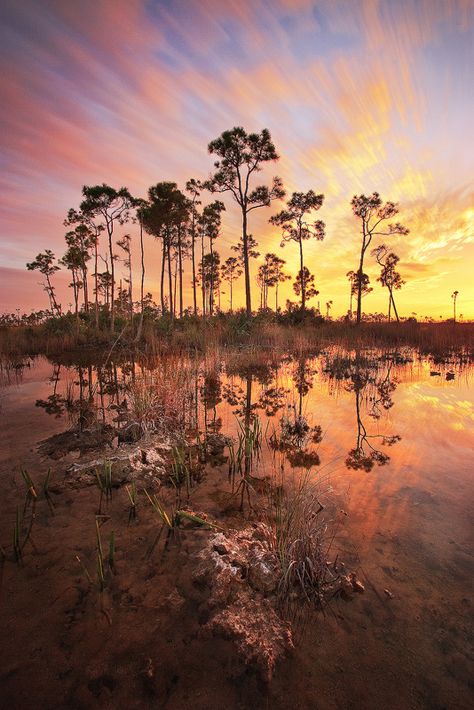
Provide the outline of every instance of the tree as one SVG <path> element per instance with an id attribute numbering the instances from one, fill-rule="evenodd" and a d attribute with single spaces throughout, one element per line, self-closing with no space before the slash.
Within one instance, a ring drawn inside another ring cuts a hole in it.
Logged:
<path id="1" fill-rule="evenodd" d="M 47 283 L 43 284 L 44 289 L 48 295 L 51 312 L 55 311 L 57 315 L 60 315 L 61 309 L 56 300 L 55 295 L 55 289 L 51 282 L 51 277 L 61 268 L 54 263 L 55 259 L 54 253 L 51 250 L 47 249 L 43 252 L 39 253 L 33 261 L 26 264 L 28 271 L 38 270 L 45 278 Z"/>
<path id="2" fill-rule="evenodd" d="M 305 273 L 303 255 L 303 241 L 313 238 L 319 241 L 323 240 L 325 235 L 325 224 L 320 219 L 309 224 L 308 220 L 311 214 L 320 209 L 323 203 L 324 195 L 316 195 L 312 189 L 306 193 L 300 192 L 294 192 L 288 201 L 286 208 L 270 219 L 270 223 L 282 229 L 282 239 L 281 244 L 283 248 L 287 242 L 294 241 L 299 244 L 300 260 L 300 270 L 299 275 L 301 299 L 301 308 L 304 312 L 307 298 L 307 287 L 304 279 Z"/>
<path id="3" fill-rule="evenodd" d="M 319 292 L 316 288 L 314 282 L 315 276 L 311 274 L 305 265 L 302 270 L 299 271 L 293 284 L 293 288 L 296 295 L 300 295 L 302 293 L 303 287 L 306 291 L 306 295 L 305 297 L 307 301 L 319 294 Z"/>
<path id="4" fill-rule="evenodd" d="M 221 221 L 221 213 L 226 210 L 223 201 L 216 200 L 203 208 L 202 213 L 198 219 L 199 232 L 202 238 L 208 237 L 209 241 L 210 258 L 209 263 L 213 264 L 213 248 L 214 242 L 218 237 L 220 233 Z M 209 311 L 212 316 L 214 307 L 214 295 L 215 291 L 212 279 L 214 278 L 214 269 L 210 269 L 209 273 L 211 278 L 210 289 L 210 294 Z"/>
<path id="5" fill-rule="evenodd" d="M 220 255 L 216 252 L 204 254 L 204 258 L 199 265 L 199 278 L 204 285 L 205 299 L 205 308 L 212 316 L 215 296 L 220 286 L 220 277 L 219 273 L 220 261 Z"/>
<path id="6" fill-rule="evenodd" d="M 136 341 L 140 340 L 142 331 L 145 306 L 144 288 L 145 272 L 145 258 L 143 234 L 143 216 L 142 212 L 145 208 L 147 204 L 145 200 L 141 199 L 135 199 L 136 214 L 136 218 L 139 224 L 140 246 L 141 277 L 140 282 L 140 317 L 136 337 Z"/>
<path id="7" fill-rule="evenodd" d="M 333 302 L 332 300 L 328 300 L 330 301 L 326 302 L 326 318 L 329 319 L 330 315 L 330 310 L 333 304 Z"/>
<path id="8" fill-rule="evenodd" d="M 259 267 L 257 281 L 261 288 L 261 308 L 268 309 L 268 290 L 276 286 L 276 311 L 278 307 L 278 284 L 290 278 L 283 271 L 282 267 L 286 262 L 273 253 L 266 253 L 263 264 Z"/>
<path id="9" fill-rule="evenodd" d="M 275 287 L 275 311 L 278 311 L 278 290 L 279 284 L 290 279 L 292 277 L 284 272 L 283 268 L 286 263 L 283 259 L 272 253 L 266 255 L 266 259 L 268 259 L 269 263 L 268 283 L 269 287 Z"/>
<path id="10" fill-rule="evenodd" d="M 165 314 L 165 297 L 164 292 L 165 266 L 167 263 L 168 269 L 169 310 L 172 317 L 174 313 L 171 262 L 173 248 L 176 244 L 175 234 L 177 223 L 181 223 L 184 216 L 184 209 L 186 198 L 174 182 L 160 182 L 148 189 L 148 201 L 141 209 L 140 213 L 145 231 L 162 242 L 162 252 L 160 286 L 161 312 Z"/>
<path id="11" fill-rule="evenodd" d="M 456 303 L 459 292 L 456 290 L 452 293 L 451 297 L 453 301 L 453 317 L 455 323 L 456 321 Z"/>
<path id="12" fill-rule="evenodd" d="M 193 295 L 193 305 L 194 315 L 197 315 L 196 274 L 195 248 L 196 232 L 196 225 L 198 216 L 197 207 L 200 203 L 199 198 L 203 183 L 193 178 L 186 182 L 186 190 L 191 196 L 190 204 L 191 220 L 190 230 L 191 240 L 192 277 Z M 204 255 L 202 253 L 201 258 L 202 259 Z"/>
<path id="13" fill-rule="evenodd" d="M 358 272 L 351 271 L 347 272 L 346 276 L 349 280 L 350 284 L 350 299 L 349 314 L 352 319 L 352 305 L 353 297 L 358 293 L 359 287 L 359 283 L 361 288 L 362 293 L 362 297 L 373 291 L 373 288 L 369 286 L 370 282 L 370 278 L 367 274 L 363 273 L 361 279 Z"/>
<path id="14" fill-rule="evenodd" d="M 398 323 L 400 321 L 393 294 L 393 290 L 399 290 L 405 282 L 402 279 L 400 273 L 395 269 L 399 261 L 399 257 L 394 252 L 390 252 L 388 248 L 384 243 L 372 250 L 371 255 L 376 257 L 377 262 L 381 267 L 381 273 L 377 280 L 389 290 L 388 320 L 390 323 L 391 317 L 391 310 L 392 304 L 396 317 Z"/>
<path id="15" fill-rule="evenodd" d="M 410 231 L 399 223 L 389 223 L 384 231 L 380 225 L 395 216 L 399 211 L 398 207 L 395 203 L 388 201 L 383 204 L 381 199 L 379 193 L 375 192 L 371 196 L 361 195 L 355 195 L 352 199 L 351 204 L 354 215 L 360 220 L 362 237 L 361 248 L 358 272 L 361 275 L 358 281 L 357 304 L 357 324 L 360 324 L 361 318 L 363 271 L 364 260 L 365 254 L 373 239 L 378 236 L 407 235 Z"/>
<path id="16" fill-rule="evenodd" d="M 59 262 L 71 271 L 72 281 L 70 285 L 73 290 L 73 294 L 76 320 L 77 328 L 79 328 L 79 293 L 81 288 L 83 288 L 83 282 L 80 277 L 82 260 L 79 248 L 74 244 L 70 244 L 65 254 Z"/>
<path id="17" fill-rule="evenodd" d="M 84 296 L 84 307 L 85 313 L 89 311 L 88 271 L 87 263 L 91 257 L 90 252 L 94 246 L 96 239 L 95 232 L 86 223 L 80 223 L 76 225 L 75 229 L 70 231 L 65 234 L 65 239 L 70 251 L 70 261 L 77 261 L 76 265 L 81 274 L 83 292 Z"/>
<path id="18" fill-rule="evenodd" d="M 248 317 L 252 315 L 249 254 L 248 215 L 253 210 L 270 205 L 272 200 L 283 198 L 285 193 L 280 178 L 274 176 L 271 187 L 259 185 L 251 189 L 251 181 L 253 174 L 262 170 L 262 164 L 279 159 L 269 131 L 265 128 L 259 133 L 248 133 L 241 127 L 234 127 L 233 129 L 223 132 L 220 137 L 211 142 L 208 147 L 209 153 L 217 155 L 219 159 L 214 163 L 215 173 L 205 184 L 205 188 L 215 193 L 231 192 L 234 199 L 240 207 L 242 219 L 242 253 L 245 278 L 246 312 Z"/>
<path id="19" fill-rule="evenodd" d="M 242 267 L 238 258 L 237 257 L 230 256 L 226 260 L 221 267 L 221 275 L 223 279 L 229 283 L 230 289 L 230 312 L 233 313 L 233 282 L 242 275 L 243 271 Z"/>
<path id="20" fill-rule="evenodd" d="M 131 324 L 133 321 L 133 293 L 132 270 L 131 240 L 130 234 L 125 234 L 121 239 L 117 241 L 117 245 L 123 250 L 124 254 L 123 262 L 128 272 L 128 277 L 124 280 L 128 285 L 128 290 L 127 297 L 128 301 L 129 319 Z"/>
<path id="21" fill-rule="evenodd" d="M 98 223 L 88 215 L 71 208 L 67 213 L 67 217 L 64 222 L 64 226 L 70 226 L 83 227 L 89 230 L 90 239 L 92 240 L 92 247 L 94 254 L 94 299 L 95 321 L 96 329 L 99 325 L 99 289 L 98 278 L 99 240 L 101 232 L 104 230 L 104 225 Z"/>
<path id="22" fill-rule="evenodd" d="M 113 236 L 115 224 L 123 225 L 129 220 L 130 210 L 134 206 L 134 201 L 127 188 L 123 187 L 117 190 L 104 183 L 102 185 L 84 186 L 82 190 L 83 200 L 80 205 L 80 212 L 90 219 L 99 219 L 101 227 L 105 228 L 108 238 L 111 280 L 111 315 L 110 328 L 113 333 L 115 322 L 115 256 L 113 246 Z"/>

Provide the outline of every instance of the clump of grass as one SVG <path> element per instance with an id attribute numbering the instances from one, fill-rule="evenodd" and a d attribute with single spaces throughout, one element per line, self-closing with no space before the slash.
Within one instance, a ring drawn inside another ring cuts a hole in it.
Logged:
<path id="1" fill-rule="evenodd" d="M 129 487 L 128 484 L 125 488 L 130 502 L 129 509 L 129 514 L 128 521 L 129 523 L 137 519 L 137 512 L 138 496 L 137 492 L 136 483 L 133 481 Z"/>
<path id="2" fill-rule="evenodd" d="M 21 564 L 23 560 L 23 550 L 26 544 L 30 540 L 34 517 L 34 512 L 30 515 L 28 524 L 25 531 L 25 521 L 24 512 L 21 516 L 19 507 L 17 506 L 13 530 L 12 542 L 13 556 L 14 560 L 19 564 Z"/>
<path id="3" fill-rule="evenodd" d="M 114 571 L 115 551 L 115 534 L 113 530 L 109 537 L 108 554 L 105 557 L 100 531 L 99 520 L 96 515 L 96 546 L 97 574 L 98 584 L 100 591 L 103 591 L 106 585 L 108 574 Z"/>
<path id="4" fill-rule="evenodd" d="M 242 511 L 244 507 L 244 500 L 246 495 L 251 508 L 250 492 L 251 486 L 250 482 L 254 461 L 260 459 L 263 435 L 259 417 L 255 416 L 250 422 L 243 422 L 238 420 L 239 427 L 237 448 L 234 447 L 234 443 L 231 441 L 227 443 L 229 454 L 229 477 L 232 483 L 232 492 L 234 496 L 240 493 L 241 500 L 240 509 Z M 235 481 L 236 475 L 240 475 L 240 479 L 238 484 L 235 488 Z"/>
<path id="5" fill-rule="evenodd" d="M 30 475 L 24 467 L 21 467 L 21 474 L 27 489 L 27 497 L 31 500 L 37 500 L 37 493 L 35 485 Z"/>
<path id="6" fill-rule="evenodd" d="M 279 588 L 279 596 L 282 604 L 287 605 L 293 596 L 300 596 L 309 601 L 323 605 L 326 589 L 333 583 L 328 564 L 328 554 L 333 537 L 328 532 L 329 522 L 327 516 L 323 515 L 325 508 L 320 501 L 321 487 L 308 472 L 289 485 L 276 487 L 269 507 L 268 530 L 268 544 L 278 558 L 281 568 L 281 578 Z"/>
<path id="7" fill-rule="evenodd" d="M 112 480 L 112 461 L 107 459 L 104 462 L 102 470 L 96 469 L 95 471 L 97 484 L 100 490 L 99 511 L 99 516 L 101 512 L 103 499 L 105 498 L 106 502 L 111 501 L 113 489 Z"/>
<path id="8" fill-rule="evenodd" d="M 166 530 L 165 550 L 167 548 L 171 538 L 175 536 L 183 521 L 188 521 L 200 527 L 207 527 L 213 529 L 220 529 L 217 525 L 190 511 L 182 509 L 172 510 L 168 511 L 163 504 L 158 498 L 156 494 L 151 494 L 144 488 L 145 494 L 153 508 L 160 518 L 162 525 L 158 535 L 154 541 L 148 552 L 149 557 L 158 543 L 164 531 Z"/>

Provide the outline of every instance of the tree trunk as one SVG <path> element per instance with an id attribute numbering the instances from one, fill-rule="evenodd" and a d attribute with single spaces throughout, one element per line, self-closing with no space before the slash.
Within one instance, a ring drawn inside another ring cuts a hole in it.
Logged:
<path id="1" fill-rule="evenodd" d="M 94 276 L 95 280 L 95 320 L 96 330 L 99 326 L 99 309 L 98 278 L 98 235 L 96 234 L 94 245 L 94 254 L 95 272 Z"/>
<path id="2" fill-rule="evenodd" d="M 248 240 L 247 231 L 247 213 L 245 208 L 242 208 L 242 229 L 243 251 L 244 264 L 245 284 L 246 306 L 246 314 L 249 319 L 252 315 L 251 300 L 250 269 L 249 268 Z"/>
<path id="3" fill-rule="evenodd" d="M 193 305 L 194 315 L 197 316 L 197 304 L 196 281 L 195 254 L 195 215 L 194 206 L 193 204 L 192 219 L 192 229 L 191 244 L 192 266 L 192 273 L 193 295 Z"/>
<path id="4" fill-rule="evenodd" d="M 168 239 L 167 250 L 168 277 L 169 297 L 169 304 L 170 314 L 172 318 L 174 317 L 173 300 L 172 272 L 171 261 L 171 249 L 170 244 Z"/>
<path id="5" fill-rule="evenodd" d="M 306 286 L 304 274 L 303 249 L 302 239 L 300 234 L 299 240 L 300 258 L 300 264 L 301 286 L 301 310 L 305 312 L 306 294 Z"/>
<path id="6" fill-rule="evenodd" d="M 160 290 L 161 310 L 161 314 L 163 317 L 165 313 L 164 290 L 165 268 L 165 262 L 166 242 L 163 236 L 162 243 L 162 260 L 161 267 Z"/>
<path id="7" fill-rule="evenodd" d="M 201 280 L 202 302 L 202 314 L 204 318 L 206 314 L 206 300 L 204 270 L 204 236 L 201 234 Z"/>
<path id="8" fill-rule="evenodd" d="M 141 272 L 140 295 L 140 317 L 136 337 L 137 342 L 140 340 L 143 326 L 144 308 L 144 288 L 145 268 L 144 253 L 143 230 L 142 222 L 143 221 L 139 220 L 140 230 L 140 239 L 141 261 Z"/>
<path id="9" fill-rule="evenodd" d="M 359 268 L 358 275 L 358 281 L 357 304 L 357 318 L 356 320 L 358 325 L 360 324 L 361 320 L 362 290 L 363 263 L 364 260 L 365 250 L 366 235 L 365 222 L 363 222 L 363 241 L 361 251 Z"/>
<path id="10" fill-rule="evenodd" d="M 111 263 L 111 297 L 110 302 L 111 323 L 110 328 L 112 333 L 114 332 L 115 320 L 115 274 L 114 259 L 112 238 L 113 234 L 113 227 L 108 220 L 106 224 L 107 228 L 109 247 L 109 252 Z"/>
<path id="11" fill-rule="evenodd" d="M 397 322 L 399 322 L 399 317 L 398 312 L 396 307 L 395 302 L 393 295 L 393 291 L 391 291 L 391 299 Z"/>
<path id="12" fill-rule="evenodd" d="M 211 266 L 210 273 L 210 292 L 209 305 L 210 315 L 213 316 L 214 306 L 214 280 L 213 257 L 213 246 L 212 239 L 210 239 L 210 253 L 211 257 L 210 266 Z"/>

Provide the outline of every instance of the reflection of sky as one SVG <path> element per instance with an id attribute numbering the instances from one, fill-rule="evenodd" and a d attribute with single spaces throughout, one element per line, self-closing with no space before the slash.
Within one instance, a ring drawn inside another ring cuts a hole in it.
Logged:
<path id="1" fill-rule="evenodd" d="M 399 295 L 400 312 L 449 316 L 453 288 L 460 290 L 459 311 L 466 317 L 474 315 L 469 266 L 474 256 L 471 131 L 469 125 L 474 106 L 471 68 L 473 64 L 473 4 L 468 0 L 313 2 L 309 0 L 168 2 L 86 0 L 80 3 L 51 0 L 4 0 L 1 13 L 2 100 L 0 114 L 2 141 L 2 287 L 0 309 L 44 304 L 35 275 L 24 273 L 23 264 L 41 249 L 51 246 L 59 256 L 62 250 L 62 220 L 68 208 L 78 204 L 81 184 L 106 181 L 117 186 L 124 184 L 141 197 L 150 183 L 206 176 L 212 164 L 206 152 L 207 143 L 225 129 L 240 123 L 251 130 L 269 127 L 282 158 L 272 170 L 282 176 L 289 190 L 312 188 L 327 195 L 320 216 L 328 223 L 327 241 L 307 245 L 307 264 L 316 274 L 322 302 L 332 298 L 336 314 L 348 309 L 345 272 L 354 267 L 357 232 L 348 204 L 353 192 L 379 190 L 384 197 L 401 201 L 401 219 L 411 230 L 409 237 L 393 239 L 407 284 Z M 272 210 L 252 215 L 251 227 L 263 252 L 278 250 L 278 232 L 266 222 Z M 238 230 L 235 210 L 226 212 L 220 250 L 225 257 Z M 157 293 L 157 251 L 149 240 L 148 287 Z M 378 286 L 367 299 L 368 310 L 385 309 L 387 300 Z M 296 271 L 296 249 L 290 246 L 283 251 L 290 271 Z M 292 287 L 282 287 L 282 303 Z"/>

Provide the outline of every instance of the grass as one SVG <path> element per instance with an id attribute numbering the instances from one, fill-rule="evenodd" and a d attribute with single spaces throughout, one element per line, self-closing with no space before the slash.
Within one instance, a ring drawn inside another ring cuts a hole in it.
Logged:
<path id="1" fill-rule="evenodd" d="M 132 482 L 130 486 L 125 486 L 128 497 L 130 502 L 129 509 L 129 513 L 128 520 L 129 524 L 137 519 L 137 509 L 138 499 L 137 490 L 135 482 Z"/>
<path id="2" fill-rule="evenodd" d="M 27 490 L 27 498 L 37 500 L 37 493 L 36 488 L 30 475 L 25 468 L 21 467 L 20 471 Z"/>
<path id="3" fill-rule="evenodd" d="M 141 342 L 136 345 L 134 332 L 125 329 L 115 350 L 136 349 L 151 356 L 192 351 L 207 352 L 217 347 L 240 348 L 257 347 L 261 350 L 276 350 L 288 352 L 310 352 L 337 343 L 349 348 L 374 347 L 415 347 L 425 354 L 441 355 L 454 350 L 468 350 L 472 356 L 474 336 L 474 322 L 451 322 L 421 323 L 411 320 L 400 322 L 364 322 L 358 327 L 352 322 L 326 320 L 309 312 L 304 318 L 294 313 L 259 313 L 248 320 L 242 311 L 231 314 L 221 314 L 205 319 L 189 316 L 173 321 L 168 318 L 151 317 L 145 320 Z M 28 355 L 61 353 L 87 349 L 101 352 L 117 338 L 104 328 L 99 330 L 84 321 L 78 335 L 73 321 L 67 315 L 60 318 L 52 318 L 39 325 L 29 326 L 1 326 L 0 331 L 0 353 L 9 358 Z"/>
<path id="4" fill-rule="evenodd" d="M 100 490 L 99 511 L 99 516 L 101 513 L 103 500 L 105 497 L 106 503 L 112 499 L 113 486 L 112 481 L 112 462 L 109 460 L 105 460 L 103 466 L 102 470 L 96 469 L 95 471 L 97 484 Z"/>
<path id="5" fill-rule="evenodd" d="M 320 500 L 322 490 L 320 482 L 315 481 L 309 471 L 291 482 L 287 481 L 285 486 L 274 486 L 268 512 L 269 546 L 275 553 L 281 565 L 281 578 L 278 593 L 282 604 L 287 605 L 295 593 L 308 601 L 315 602 L 322 605 L 324 600 L 324 589 L 327 581 L 328 537 L 328 518 L 322 514 L 325 509 Z"/>
<path id="6" fill-rule="evenodd" d="M 173 509 L 168 511 L 159 499 L 156 494 L 150 494 L 147 489 L 143 490 L 153 509 L 158 515 L 162 524 L 160 531 L 148 551 L 148 556 L 150 556 L 158 543 L 164 531 L 166 530 L 165 549 L 166 550 L 172 537 L 174 537 L 184 521 L 188 521 L 200 527 L 204 527 L 214 529 L 220 529 L 217 525 L 194 513 L 183 509 Z"/>

